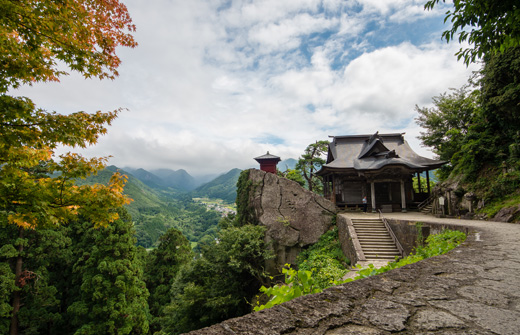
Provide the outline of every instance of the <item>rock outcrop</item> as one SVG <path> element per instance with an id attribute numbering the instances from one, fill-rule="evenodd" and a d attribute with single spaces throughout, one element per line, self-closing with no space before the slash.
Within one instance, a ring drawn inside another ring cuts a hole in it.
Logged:
<path id="1" fill-rule="evenodd" d="M 298 254 L 304 247 L 316 243 L 321 235 L 331 227 L 336 214 L 336 207 L 333 203 L 318 195 L 303 188 L 296 182 L 260 170 L 253 169 L 249 171 L 249 180 L 253 183 L 249 195 L 249 204 L 258 223 L 267 227 L 265 240 L 274 252 L 275 258 L 266 266 L 269 273 L 278 273 L 285 263 L 294 264 Z"/>

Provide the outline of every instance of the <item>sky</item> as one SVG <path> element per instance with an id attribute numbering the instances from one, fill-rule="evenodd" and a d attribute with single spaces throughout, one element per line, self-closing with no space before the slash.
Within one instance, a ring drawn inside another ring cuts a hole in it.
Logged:
<path id="1" fill-rule="evenodd" d="M 259 166 L 253 158 L 269 152 L 284 159 L 300 157 L 307 145 L 318 140 L 329 140 L 329 136 L 405 132 L 405 138 L 417 153 L 432 158 L 431 150 L 422 146 L 417 137 L 421 130 L 414 120 L 418 115 L 414 106 L 432 107 L 432 97 L 462 86 L 477 67 L 467 67 L 453 55 L 461 46 L 441 40 L 441 33 L 448 28 L 444 23 L 444 13 L 451 4 L 440 3 L 434 11 L 424 11 L 424 1 L 402 0 L 231 0 L 124 0 L 137 28 L 135 38 L 140 45 L 135 49 L 121 48 L 118 53 L 122 60 L 116 80 L 85 79 L 75 72 L 58 82 L 23 87 L 10 93 L 30 97 L 40 108 L 61 113 L 107 111 L 125 108 L 96 146 L 82 152 L 86 156 L 112 156 L 108 163 L 117 167 L 184 169 L 194 176 L 224 173 L 233 168 L 245 169 Z"/>

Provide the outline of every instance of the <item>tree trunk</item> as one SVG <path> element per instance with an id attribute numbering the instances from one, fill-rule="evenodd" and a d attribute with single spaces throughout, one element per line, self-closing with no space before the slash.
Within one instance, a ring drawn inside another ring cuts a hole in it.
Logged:
<path id="1" fill-rule="evenodd" d="M 13 292 L 12 308 L 13 307 L 11 322 L 10 331 L 10 335 L 18 335 L 18 313 L 20 309 L 21 305 L 21 290 L 17 290 Z M 15 269 L 15 283 L 17 287 L 21 288 L 21 283 L 20 281 L 22 272 L 23 258 L 22 254 L 23 252 L 23 245 L 21 242 L 18 246 L 18 255 L 16 260 Z M 23 228 L 19 227 L 19 238 L 22 239 L 23 237 Z"/>

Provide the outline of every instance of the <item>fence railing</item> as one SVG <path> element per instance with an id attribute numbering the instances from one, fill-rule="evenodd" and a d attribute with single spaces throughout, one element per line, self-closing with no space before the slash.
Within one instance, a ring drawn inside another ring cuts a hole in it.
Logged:
<path id="1" fill-rule="evenodd" d="M 392 239 L 396 246 L 399 252 L 403 258 L 407 256 L 402 246 L 396 236 L 387 220 L 383 215 L 381 211 L 382 210 L 378 210 L 379 213 L 379 217 L 383 222 Z"/>

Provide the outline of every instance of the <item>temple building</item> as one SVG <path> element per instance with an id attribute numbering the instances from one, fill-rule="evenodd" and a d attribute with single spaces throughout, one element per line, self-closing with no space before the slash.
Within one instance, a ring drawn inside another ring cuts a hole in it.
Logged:
<path id="1" fill-rule="evenodd" d="M 395 211 L 405 211 L 424 200 L 430 195 L 429 180 L 429 171 L 439 168 L 447 162 L 423 157 L 414 152 L 404 139 L 404 133 L 382 134 L 376 133 L 371 135 L 332 136 L 332 141 L 329 145 L 326 163 L 316 174 L 322 177 L 324 184 L 324 196 L 332 201 L 339 207 L 356 207 L 362 205 L 364 196 L 367 198 L 368 207 L 374 212 L 378 209 L 384 212 Z M 427 187 L 416 192 L 413 188 L 412 177 L 417 176 L 420 182 L 420 176 L 422 172 L 426 172 Z"/>

